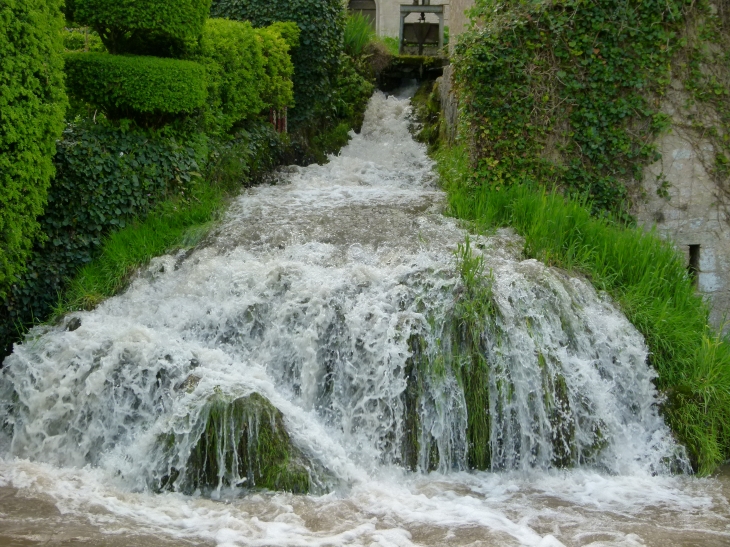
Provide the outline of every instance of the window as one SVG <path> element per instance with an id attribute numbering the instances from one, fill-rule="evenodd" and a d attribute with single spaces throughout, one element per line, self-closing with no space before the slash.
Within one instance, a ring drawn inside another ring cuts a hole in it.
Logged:
<path id="1" fill-rule="evenodd" d="M 696 287 L 697 283 L 698 275 L 700 271 L 699 267 L 700 265 L 700 244 L 690 244 L 689 247 L 689 258 L 688 269 L 690 276 L 693 280 Z"/>

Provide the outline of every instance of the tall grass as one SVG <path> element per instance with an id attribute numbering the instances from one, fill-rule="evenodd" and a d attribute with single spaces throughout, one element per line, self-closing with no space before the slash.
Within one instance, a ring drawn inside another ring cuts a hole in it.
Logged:
<path id="1" fill-rule="evenodd" d="M 470 221 L 477 232 L 510 226 L 525 238 L 525 251 L 528 256 L 586 275 L 597 288 L 608 292 L 645 338 L 650 350 L 650 363 L 658 371 L 657 387 L 666 397 L 663 407 L 665 418 L 679 441 L 686 446 L 695 469 L 701 474 L 712 473 L 730 454 L 730 347 L 717 332 L 708 326 L 709 308 L 696 291 L 682 259 L 670 244 L 660 239 L 655 233 L 616 224 L 610 220 L 592 217 L 587 203 L 526 184 L 497 189 L 489 186 L 473 184 L 466 151 L 459 147 L 441 149 L 436 156 L 443 184 L 448 194 L 450 211 L 453 216 Z"/>
<path id="2" fill-rule="evenodd" d="M 382 36 L 380 37 L 376 37 L 375 40 L 384 44 L 391 56 L 396 56 L 400 54 L 399 42 L 398 38 L 387 36 Z"/>
<path id="3" fill-rule="evenodd" d="M 346 22 L 344 33 L 344 47 L 345 51 L 350 57 L 357 58 L 362 55 L 367 44 L 374 38 L 375 34 L 370 19 L 358 12 L 355 12 L 348 15 Z"/>

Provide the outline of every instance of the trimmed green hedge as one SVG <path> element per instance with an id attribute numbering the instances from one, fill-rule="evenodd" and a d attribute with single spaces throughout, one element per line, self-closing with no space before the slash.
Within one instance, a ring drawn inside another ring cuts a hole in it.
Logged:
<path id="1" fill-rule="evenodd" d="M 98 32 L 110 53 L 118 54 L 123 53 L 176 57 L 194 48 L 199 41 L 205 21 L 208 17 L 211 0 L 75 0 L 75 21 L 93 28 Z"/>
<path id="2" fill-rule="evenodd" d="M 101 108 L 112 118 L 128 117 L 134 118 L 136 113 L 159 114 L 187 114 L 204 105 L 207 95 L 207 76 L 205 67 L 196 62 L 152 57 L 111 55 L 103 53 L 71 53 L 66 55 L 67 86 L 71 94 Z"/>
<path id="3" fill-rule="evenodd" d="M 288 23 L 255 30 L 250 23 L 219 19 L 209 19 L 205 25 L 197 60 L 207 68 L 209 77 L 207 123 L 207 130 L 212 133 L 227 132 L 241 122 L 259 114 L 267 108 L 282 108 L 293 104 L 292 80 L 293 67 L 289 53 L 289 44 L 282 37 L 282 32 L 286 33 L 290 40 L 297 40 L 298 29 L 294 23 Z"/>
<path id="4" fill-rule="evenodd" d="M 300 35 L 299 29 L 295 23 L 277 23 L 268 27 L 257 29 L 257 33 L 262 44 L 264 61 L 264 74 L 260 84 L 260 95 L 266 106 L 279 110 L 286 107 L 294 106 L 293 84 L 292 79 L 294 72 L 294 67 L 289 53 L 290 49 L 298 44 Z"/>
<path id="5" fill-rule="evenodd" d="M 248 22 L 239 22 L 222 19 L 209 19 L 205 25 L 201 41 L 199 61 L 206 66 L 209 76 L 209 111 L 214 119 L 213 125 L 226 132 L 236 123 L 261 112 L 264 107 L 259 91 L 261 79 L 264 73 L 264 61 L 260 44 L 255 31 Z"/>
<path id="6" fill-rule="evenodd" d="M 334 89 L 343 42 L 345 11 L 342 0 L 214 0 L 211 10 L 212 16 L 250 22 L 256 27 L 265 27 L 277 22 L 294 21 L 301 30 L 300 46 L 293 50 L 292 55 L 295 71 L 293 79 L 295 107 L 290 116 L 290 122 L 296 124 L 312 117 L 319 106 L 327 103 Z"/>
<path id="7" fill-rule="evenodd" d="M 36 218 L 43 212 L 49 181 L 53 173 L 52 158 L 55 152 L 55 142 L 63 129 L 63 117 L 67 102 L 64 89 L 61 28 L 63 23 L 60 0 L 4 0 L 0 7 L 0 82 L 0 297 L 4 296 L 16 277 L 22 270 L 39 227 Z"/>

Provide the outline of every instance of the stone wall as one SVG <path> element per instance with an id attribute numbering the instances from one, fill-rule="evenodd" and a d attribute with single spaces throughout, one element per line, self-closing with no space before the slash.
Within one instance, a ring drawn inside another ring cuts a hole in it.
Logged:
<path id="1" fill-rule="evenodd" d="M 400 5 L 405 4 L 412 4 L 412 2 L 405 0 L 376 0 L 377 12 L 376 31 L 378 35 L 382 36 L 399 37 L 400 11 Z M 449 26 L 450 5 L 453 0 L 431 0 L 431 5 L 445 5 L 445 25 Z M 427 22 L 438 23 L 438 18 L 432 14 L 427 14 Z M 413 15 L 406 21 L 411 22 L 415 22 L 415 16 Z"/>
<path id="2" fill-rule="evenodd" d="M 376 31 L 378 35 L 383 36 L 398 37 L 399 33 L 400 11 L 400 5 L 413 3 L 408 0 L 375 0 L 376 6 Z M 431 0 L 431 5 L 445 5 L 445 25 L 449 27 L 450 36 L 455 37 L 466 29 L 469 20 L 465 15 L 465 10 L 473 6 L 476 0 Z M 437 23 L 438 19 L 434 14 L 427 14 L 427 21 Z M 415 16 L 411 16 L 407 21 L 412 22 Z M 451 43 L 455 43 L 452 38 Z"/>
<path id="3" fill-rule="evenodd" d="M 696 128 L 698 117 L 708 117 L 708 112 L 699 112 L 687 95 L 680 80 L 673 80 L 662 104 L 662 111 L 672 117 L 672 131 L 659 138 L 657 144 L 663 159 L 646 168 L 643 183 L 644 195 L 637 199 L 634 212 L 639 222 L 649 229 L 655 227 L 659 234 L 671 240 L 686 256 L 688 267 L 690 266 L 690 247 L 694 247 L 697 286 L 700 292 L 707 296 L 712 306 L 712 323 L 719 327 L 730 308 L 730 232 L 729 198 L 711 175 L 711 167 L 716 160 L 713 144 Z M 705 119 L 702 125 L 711 126 L 713 119 Z"/>
<path id="4" fill-rule="evenodd" d="M 449 21 L 450 43 L 451 48 L 455 42 L 454 38 L 465 31 L 468 25 L 469 20 L 465 13 L 466 10 L 474 6 L 476 0 L 451 0 L 451 17 Z"/>
<path id="5" fill-rule="evenodd" d="M 442 127 L 443 134 L 440 136 L 449 144 L 454 144 L 456 138 L 458 122 L 458 100 L 453 89 L 453 69 L 451 65 L 444 68 L 443 75 L 437 81 L 440 100 Z"/>

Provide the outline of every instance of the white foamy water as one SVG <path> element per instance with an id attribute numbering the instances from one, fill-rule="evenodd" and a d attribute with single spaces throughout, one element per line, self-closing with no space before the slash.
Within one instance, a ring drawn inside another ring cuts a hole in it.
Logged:
<path id="1" fill-rule="evenodd" d="M 236 201 L 219 227 L 193 252 L 155 259 L 124 293 L 89 312 L 74 314 L 58 326 L 36 328 L 5 362 L 0 381 L 0 544 L 331 546 L 492 545 L 619 545 L 730 545 L 728 481 L 670 474 L 687 467 L 682 452 L 659 416 L 645 342 L 606 296 L 597 294 L 588 283 L 521 257 L 521 240 L 508 232 L 471 239 L 471 247 L 484 261 L 484 283 L 490 286 L 495 313 L 486 319 L 478 344 L 490 371 L 483 397 L 489 411 L 490 471 L 470 472 L 467 402 L 459 369 L 466 366 L 453 333 L 462 328 L 453 317 L 462 289 L 455 252 L 467 232 L 440 213 L 445 204 L 424 149 L 408 134 L 408 100 L 375 94 L 362 133 L 326 165 L 283 169 L 277 184 L 249 190 Z M 211 396 L 231 400 L 255 393 L 265 396 L 281 413 L 284 426 L 307 463 L 314 492 L 307 496 L 231 488 L 230 484 L 249 485 L 245 470 L 232 469 L 212 492 L 185 485 L 188 460 L 205 426 L 204 417 Z M 180 475 L 171 492 L 153 493 L 174 471 Z"/>

